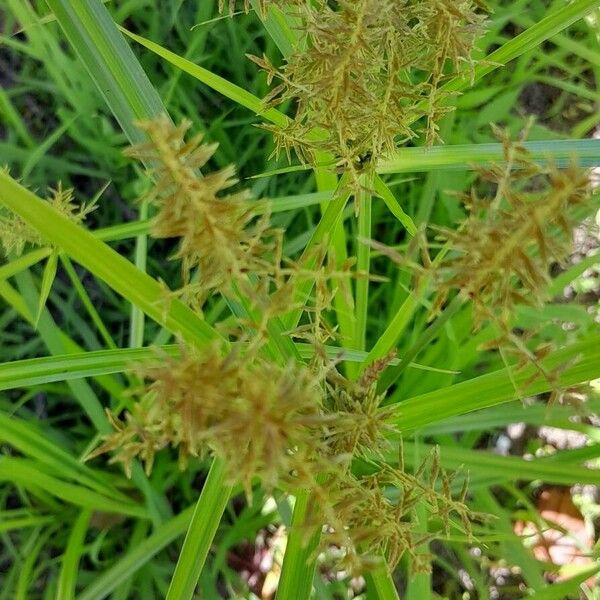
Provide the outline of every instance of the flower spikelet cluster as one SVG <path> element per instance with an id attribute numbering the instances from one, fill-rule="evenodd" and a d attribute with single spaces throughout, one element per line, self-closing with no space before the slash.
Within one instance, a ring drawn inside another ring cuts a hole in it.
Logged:
<path id="1" fill-rule="evenodd" d="M 182 468 L 190 457 L 199 457 L 210 453 L 225 461 L 230 483 L 243 483 L 249 496 L 253 478 L 258 478 L 267 489 L 287 481 L 294 486 L 294 478 L 304 477 L 310 467 L 310 457 L 319 455 L 315 446 L 319 441 L 315 431 L 321 420 L 319 387 L 308 369 L 300 365 L 279 366 L 255 356 L 247 358 L 234 350 L 224 353 L 216 343 L 203 351 L 183 346 L 179 357 L 162 356 L 154 362 L 138 367 L 138 373 L 145 382 L 133 411 L 126 415 L 125 422 L 112 419 L 117 432 L 109 435 L 92 456 L 115 449 L 112 462 L 123 462 L 130 473 L 134 457 L 142 458 L 149 473 L 157 451 L 169 446 L 178 449 Z"/>
<path id="2" fill-rule="evenodd" d="M 194 270 L 198 269 L 199 283 L 194 287 L 196 304 L 199 308 L 208 295 L 213 291 L 230 292 L 231 284 L 251 272 L 259 274 L 272 271 L 271 263 L 263 258 L 272 248 L 267 240 L 269 215 L 264 204 L 251 200 L 249 191 L 228 192 L 237 182 L 233 165 L 201 176 L 198 170 L 206 165 L 217 149 L 217 145 L 202 144 L 202 135 L 197 135 L 186 142 L 185 136 L 192 123 L 185 121 L 176 127 L 164 116 L 155 120 L 139 123 L 139 127 L 148 134 L 149 142 L 130 148 L 126 153 L 149 164 L 156 184 L 150 200 L 159 209 L 153 220 L 152 233 L 156 238 L 179 238 L 179 247 L 174 257 L 181 261 L 184 287 L 189 284 Z"/>
<path id="3" fill-rule="evenodd" d="M 388 434 L 396 433 L 390 422 L 395 412 L 394 408 L 380 406 L 385 396 L 377 393 L 377 384 L 380 374 L 394 358 L 393 353 L 369 366 L 357 381 L 349 381 L 336 371 L 329 373 L 325 410 L 335 416 L 327 426 L 325 434 L 328 448 L 332 455 L 341 456 L 366 457 L 374 453 L 379 454 L 388 446 L 387 439 Z"/>
<path id="4" fill-rule="evenodd" d="M 270 106 L 293 100 L 296 108 L 295 116 L 285 128 L 267 126 L 275 135 L 278 151 L 294 149 L 301 160 L 314 163 L 317 150 L 332 155 L 339 168 L 350 172 L 355 184 L 364 168 L 395 149 L 398 138 L 407 141 L 420 133 L 413 123 L 425 118 L 428 142 L 433 142 L 437 136 L 436 122 L 450 109 L 442 103 L 448 96 L 441 88 L 443 83 L 465 65 L 472 67 L 471 51 L 484 21 L 475 1 L 464 0 L 341 0 L 337 2 L 297 3 L 303 39 L 281 68 L 277 68 L 266 58 L 251 57 L 277 84 L 264 101 Z"/>
<path id="5" fill-rule="evenodd" d="M 589 174 L 572 163 L 565 169 L 536 163 L 520 141 L 512 142 L 506 133 L 498 131 L 503 143 L 505 164 L 491 166 L 481 171 L 482 179 L 496 189 L 492 195 L 479 196 L 474 189 L 463 200 L 470 214 L 457 230 L 443 229 L 439 237 L 450 242 L 455 253 L 443 263 L 438 273 L 439 293 L 436 306 L 443 304 L 451 290 L 459 290 L 462 295 L 473 302 L 476 327 L 493 320 L 500 328 L 503 335 L 509 335 L 511 318 L 517 305 L 541 305 L 547 298 L 547 286 L 550 280 L 549 266 L 554 262 L 561 263 L 569 253 L 573 228 L 586 210 L 591 207 Z"/>
<path id="6" fill-rule="evenodd" d="M 6 255 L 21 255 L 26 245 L 40 246 L 44 245 L 44 239 L 37 230 L 30 226 L 17 215 L 10 213 L 0 212 L 0 243 Z M 47 201 L 52 207 L 75 223 L 82 223 L 87 215 L 96 208 L 95 202 L 79 204 L 75 201 L 73 189 L 69 188 L 64 188 L 60 182 L 55 189 L 50 189 Z"/>
<path id="7" fill-rule="evenodd" d="M 317 551 L 340 568 L 356 574 L 385 559 L 393 568 L 405 552 L 410 552 L 415 565 L 423 562 L 415 549 L 430 537 L 415 532 L 424 525 L 415 523 L 410 514 L 418 502 L 426 503 L 429 513 L 443 522 L 443 534 L 447 534 L 452 515 L 458 515 L 467 534 L 473 517 L 465 505 L 466 484 L 457 500 L 451 494 L 452 478 L 441 469 L 437 449 L 412 473 L 405 469 L 401 451 L 400 465 L 392 467 L 383 462 L 391 446 L 384 437 L 396 433 L 390 425 L 391 410 L 381 408 L 375 392 L 376 379 L 391 357 L 377 362 L 353 385 L 334 373 L 325 387 L 309 365 L 293 364 L 281 367 L 255 354 L 243 355 L 238 347 L 225 351 L 218 343 L 201 350 L 182 345 L 177 356 L 164 355 L 136 369 L 144 384 L 137 394 L 138 400 L 122 420 L 109 414 L 114 430 L 88 458 L 110 451 L 114 453 L 111 462 L 121 462 L 130 476 L 133 459 L 141 458 L 150 473 L 156 454 L 167 447 L 178 449 L 182 469 L 190 457 L 215 456 L 225 462 L 228 483 L 242 484 L 249 497 L 254 484 L 259 483 L 267 490 L 278 488 L 294 493 L 299 489 L 310 491 L 312 500 L 304 527 L 308 539 L 316 529 L 324 531 Z M 358 475 L 354 468 L 356 460 L 367 466 L 368 475 Z"/>
<path id="8" fill-rule="evenodd" d="M 471 521 L 482 516 L 472 512 L 465 503 L 468 481 L 465 477 L 461 491 L 455 498 L 451 492 L 451 487 L 455 474 L 449 476 L 439 465 L 439 452 L 436 446 L 412 474 L 405 470 L 402 457 L 397 467 L 384 464 L 377 467 L 373 474 L 360 476 L 349 474 L 344 477 L 334 477 L 328 482 L 327 493 L 330 502 L 322 503 L 322 516 L 327 524 L 321 539 L 320 551 L 334 560 L 336 567 L 354 573 L 360 573 L 371 568 L 384 559 L 392 570 L 406 552 L 411 556 L 412 568 L 417 571 L 428 569 L 427 557 L 420 554 L 417 548 L 440 533 L 449 534 L 452 518 L 457 517 L 465 534 L 471 538 Z M 413 517 L 415 505 L 423 503 L 427 508 L 430 515 L 441 523 L 441 532 L 427 533 L 417 533 L 428 530 L 425 523 L 416 523 Z M 321 512 L 314 506 L 313 510 L 316 517 Z"/>

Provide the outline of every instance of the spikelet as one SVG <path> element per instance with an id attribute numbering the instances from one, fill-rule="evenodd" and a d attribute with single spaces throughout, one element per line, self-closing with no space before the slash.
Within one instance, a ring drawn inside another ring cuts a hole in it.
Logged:
<path id="1" fill-rule="evenodd" d="M 202 144 L 202 135 L 198 135 L 186 142 L 185 136 L 191 124 L 188 120 L 175 127 L 165 115 L 155 120 L 138 123 L 139 127 L 148 134 L 150 142 L 127 149 L 126 154 L 152 164 L 151 173 L 155 179 L 155 188 L 149 200 L 159 209 L 152 223 L 152 235 L 158 238 L 179 238 L 179 247 L 173 258 L 181 260 L 184 290 L 190 284 L 193 271 L 198 270 L 198 282 L 191 287 L 192 293 L 189 300 L 199 309 L 208 295 L 215 291 L 230 293 L 232 284 L 244 278 L 249 273 L 262 274 L 272 272 L 272 264 L 263 258 L 273 247 L 267 242 L 269 215 L 265 205 L 251 200 L 248 191 L 228 192 L 237 182 L 233 166 L 201 176 L 199 170 L 211 159 L 218 146 Z"/>
<path id="2" fill-rule="evenodd" d="M 517 305 L 540 306 L 547 298 L 547 286 L 550 280 L 549 269 L 552 262 L 562 262 L 569 253 L 573 226 L 581 216 L 578 212 L 591 206 L 589 174 L 572 163 L 566 169 L 559 169 L 552 165 L 542 166 L 535 162 L 520 141 L 512 142 L 506 133 L 498 131 L 504 146 L 505 165 L 494 165 L 481 171 L 482 178 L 496 187 L 494 196 L 480 197 L 474 190 L 463 199 L 470 215 L 456 230 L 442 229 L 440 238 L 451 242 L 455 254 L 444 262 L 438 273 L 439 295 L 436 305 L 440 306 L 452 290 L 459 290 L 462 295 L 473 302 L 476 327 L 491 321 L 498 325 L 504 337 L 509 337 L 511 320 Z"/>
<path id="3" fill-rule="evenodd" d="M 381 456 L 382 451 L 388 447 L 386 437 L 397 430 L 389 423 L 396 410 L 392 407 L 382 407 L 383 395 L 377 393 L 377 384 L 379 377 L 394 357 L 394 353 L 372 364 L 357 381 L 349 381 L 336 371 L 329 372 L 328 393 L 324 409 L 335 417 L 328 424 L 325 435 L 329 450 L 333 455 L 342 456 L 369 457 L 376 454 Z"/>
<path id="4" fill-rule="evenodd" d="M 45 243 L 43 238 L 38 231 L 30 226 L 18 216 L 7 212 L 0 212 L 0 243 L 6 255 L 21 255 L 26 245 L 41 246 Z M 81 223 L 96 207 L 94 202 L 79 204 L 75 202 L 73 188 L 64 189 L 60 181 L 55 189 L 49 189 L 48 203 L 55 209 L 75 223 Z"/>
<path id="5" fill-rule="evenodd" d="M 157 451 L 170 446 L 179 450 L 181 468 L 185 467 L 190 456 L 199 457 L 211 454 L 225 460 L 229 482 L 243 484 L 249 496 L 253 478 L 258 478 L 267 489 L 286 483 L 293 486 L 296 479 L 310 472 L 311 456 L 318 456 L 319 436 L 314 434 L 320 423 L 320 389 L 309 370 L 301 365 L 281 367 L 256 357 L 245 357 L 234 351 L 224 354 L 217 344 L 203 350 L 182 346 L 179 357 L 163 356 L 136 369 L 146 383 L 138 394 L 140 398 L 131 414 L 127 414 L 124 423 L 112 418 L 116 432 L 107 436 L 100 447 L 91 454 L 90 458 L 109 451 L 116 451 L 110 462 L 123 462 L 127 472 L 131 473 L 131 461 L 138 456 L 143 460 L 149 473 Z"/>
<path id="6" fill-rule="evenodd" d="M 302 161 L 314 164 L 316 152 L 325 152 L 333 156 L 338 168 L 349 173 L 354 189 L 361 189 L 360 175 L 371 170 L 379 158 L 395 149 L 398 139 L 406 141 L 416 136 L 415 121 L 425 117 L 428 142 L 433 142 L 437 135 L 436 122 L 450 109 L 442 104 L 447 96 L 440 88 L 443 82 L 465 65 L 472 67 L 471 50 L 482 27 L 483 19 L 475 2 L 450 0 L 339 0 L 333 9 L 328 2 L 300 3 L 303 37 L 297 51 L 278 69 L 265 57 L 249 57 L 267 72 L 269 80 L 279 80 L 265 100 L 268 107 L 293 100 L 297 111 L 291 123 L 283 128 L 265 125 L 275 136 L 276 152 L 294 150 Z"/>
<path id="7" fill-rule="evenodd" d="M 426 542 L 440 535 L 449 535 L 451 517 L 458 517 L 466 536 L 471 537 L 472 522 L 484 516 L 472 512 L 465 503 L 466 499 L 467 479 L 456 498 L 451 494 L 451 484 L 455 474 L 449 475 L 439 466 L 439 451 L 435 447 L 412 474 L 403 469 L 403 459 L 397 468 L 383 464 L 373 475 L 357 476 L 348 473 L 343 476 L 333 476 L 320 492 L 314 494 L 315 502 L 309 509 L 309 515 L 317 523 L 322 520 L 327 524 L 322 535 L 319 550 L 333 560 L 335 567 L 356 574 L 362 573 L 385 561 L 392 571 L 406 552 L 411 556 L 413 570 L 425 570 L 428 563 L 417 549 Z M 431 517 L 439 519 L 442 529 L 434 534 L 418 533 L 426 530 L 425 524 L 415 522 L 413 516 L 415 506 L 420 503 L 424 505 Z"/>

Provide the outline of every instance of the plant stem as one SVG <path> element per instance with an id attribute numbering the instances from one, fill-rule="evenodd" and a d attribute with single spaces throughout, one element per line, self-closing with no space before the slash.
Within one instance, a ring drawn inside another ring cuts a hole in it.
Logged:
<path id="1" fill-rule="evenodd" d="M 213 539 L 230 496 L 232 488 L 225 483 L 225 464 L 219 459 L 214 459 L 192 517 L 165 600 L 188 600 L 192 598 L 201 572 Z"/>

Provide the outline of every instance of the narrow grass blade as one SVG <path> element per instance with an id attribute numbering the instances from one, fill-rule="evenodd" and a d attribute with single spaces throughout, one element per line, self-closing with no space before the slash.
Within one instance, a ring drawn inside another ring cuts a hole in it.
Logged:
<path id="1" fill-rule="evenodd" d="M 464 303 L 462 296 L 458 295 L 452 301 L 436 319 L 433 323 L 426 328 L 416 341 L 403 355 L 399 364 L 391 366 L 387 369 L 381 379 L 380 386 L 380 390 L 386 390 L 397 381 L 402 373 L 419 354 L 419 353 L 431 343 L 450 319 L 461 309 Z"/>
<path id="2" fill-rule="evenodd" d="M 68 503 L 90 509 L 148 519 L 148 515 L 145 508 L 130 501 L 126 502 L 108 497 L 83 486 L 61 480 L 49 475 L 41 470 L 35 463 L 26 459 L 2 457 L 0 461 L 0 480 L 22 485 L 26 490 L 31 487 L 39 488 Z"/>
<path id="3" fill-rule="evenodd" d="M 486 166 L 492 163 L 501 163 L 503 159 L 503 150 L 501 144 L 493 143 L 475 144 L 403 148 L 398 150 L 394 156 L 379 163 L 377 167 L 378 173 L 383 174 L 434 171 L 440 169 L 471 169 L 475 166 Z M 532 157 L 540 162 L 549 161 L 560 166 L 564 166 L 574 159 L 581 167 L 596 166 L 600 163 L 600 140 L 586 139 L 584 140 L 567 140 L 535 141 L 525 142 L 524 146 L 530 153 Z"/>
<path id="4" fill-rule="evenodd" d="M 398 404 L 397 425 L 402 432 L 406 433 L 448 417 L 454 416 L 493 406 L 514 400 L 518 395 L 505 368 L 473 379 L 411 398 Z M 543 362 L 545 368 L 549 370 L 561 368 L 558 377 L 558 384 L 565 387 L 581 384 L 600 377 L 600 336 L 596 335 L 553 353 Z M 528 386 L 523 387 L 535 372 L 533 367 L 527 367 L 515 374 L 516 384 L 522 387 L 523 392 L 531 395 L 549 391 L 552 385 L 544 378 L 539 377 Z"/>
<path id="5" fill-rule="evenodd" d="M 303 255 L 298 261 L 302 268 L 310 270 L 314 267 L 315 260 L 310 258 L 312 250 L 323 242 L 335 229 L 341 217 L 350 195 L 346 192 L 338 190 L 334 198 L 329 204 L 305 248 Z M 311 291 L 314 284 L 314 280 L 302 281 L 297 288 L 295 298 L 303 306 L 307 299 Z M 290 330 L 295 328 L 298 324 L 302 313 L 302 308 L 292 312 L 283 319 L 285 327 Z M 340 182 L 340 188 L 343 187 L 344 182 Z"/>
<path id="6" fill-rule="evenodd" d="M 31 597 L 29 593 L 29 589 L 33 583 L 33 573 L 40 554 L 48 542 L 48 540 L 53 533 L 52 529 L 48 529 L 36 533 L 37 537 L 36 541 L 29 549 L 19 569 L 17 584 L 13 600 L 27 600 Z"/>
<path id="7" fill-rule="evenodd" d="M 108 347 L 114 349 L 116 348 L 116 344 L 89 296 L 69 258 L 63 254 L 60 256 L 62 265 L 65 270 L 83 305 L 103 340 Z"/>
<path id="8" fill-rule="evenodd" d="M 127 36 L 193 77 L 234 102 L 248 109 L 254 113 L 275 124 L 282 127 L 288 123 L 289 119 L 282 113 L 275 109 L 266 109 L 262 100 L 244 89 L 186 59 L 139 35 L 133 33 L 125 29 L 121 29 Z"/>
<path id="9" fill-rule="evenodd" d="M 390 572 L 385 564 L 378 567 L 365 575 L 365 579 L 369 592 L 370 590 L 369 598 L 376 598 L 379 600 L 399 600 L 399 596 L 397 590 Z"/>
<path id="10" fill-rule="evenodd" d="M 46 0 L 48 5 L 110 108 L 132 144 L 144 141 L 144 135 L 134 124 L 136 120 L 151 118 L 165 112 L 161 99 L 147 77 L 133 53 L 116 27 L 106 7 L 97 0 Z"/>
<path id="11" fill-rule="evenodd" d="M 305 521 L 310 500 L 310 493 L 302 492 L 296 496 L 291 527 L 286 547 L 282 568 L 282 574 L 278 587 L 276 596 L 277 600 L 287 600 L 291 598 L 295 600 L 308 600 L 311 594 L 316 565 L 313 555 L 318 543 L 320 532 L 318 531 L 311 536 L 310 540 L 306 540 Z"/>
<path id="12" fill-rule="evenodd" d="M 442 86 L 442 91 L 453 92 L 458 92 L 470 86 L 472 82 L 476 81 L 529 51 L 538 47 L 544 42 L 582 18 L 600 5 L 600 0 L 577 0 L 564 5 L 507 42 L 487 56 L 485 60 L 475 68 L 474 74 L 467 72 Z"/>
<path id="13" fill-rule="evenodd" d="M 165 289 L 159 283 L 141 271 L 116 252 L 96 238 L 84 228 L 71 221 L 6 174 L 0 174 L 0 202 L 37 230 L 51 242 L 57 244 L 71 257 L 127 299 L 141 308 L 149 316 L 172 331 L 192 343 L 201 344 L 217 338 L 218 334 L 189 308 L 176 299 L 166 302 Z"/>
<path id="14" fill-rule="evenodd" d="M 167 594 L 167 600 L 188 600 L 192 597 L 209 550 L 223 513 L 228 503 L 231 492 L 231 488 L 225 484 L 225 465 L 220 459 L 214 459 L 212 465 L 192 517 Z"/>
<path id="15" fill-rule="evenodd" d="M 563 600 L 566 598 L 573 597 L 580 594 L 581 588 L 584 583 L 594 577 L 600 570 L 600 565 L 597 564 L 592 567 L 581 571 L 567 580 L 547 585 L 528 597 L 532 600 Z M 594 596 L 587 596 L 591 598 Z"/>
<path id="16" fill-rule="evenodd" d="M 84 485 L 99 493 L 117 500 L 128 502 L 129 498 L 109 483 L 106 477 L 82 463 L 76 458 L 57 444 L 47 430 L 40 429 L 34 424 L 0 412 L 0 441 L 10 446 L 26 456 L 34 459 L 45 466 L 55 476 Z"/>
<path id="17" fill-rule="evenodd" d="M 56 275 L 58 263 L 58 252 L 55 248 L 48 258 L 45 266 L 42 278 L 38 308 L 35 320 L 35 325 L 37 328 L 43 309 L 44 309 L 50 293 Z"/>
<path id="18" fill-rule="evenodd" d="M 12 260 L 6 264 L 0 266 L 0 281 L 7 279 L 22 271 L 23 271 L 45 259 L 47 257 L 52 253 L 52 249 L 48 247 L 34 250 Z"/>
<path id="19" fill-rule="evenodd" d="M 526 481 L 533 481 L 538 480 L 551 484 L 564 485 L 585 484 L 598 485 L 600 481 L 600 470 L 592 469 L 582 465 L 577 459 L 566 461 L 551 460 L 543 458 L 528 460 L 515 456 L 503 456 L 486 451 L 465 449 L 457 446 L 443 445 L 440 449 L 441 463 L 444 468 L 455 470 L 463 467 L 472 474 L 480 473 L 484 475 L 491 473 L 507 481 L 513 481 L 517 478 Z M 414 444 L 410 442 L 403 442 L 406 453 L 405 462 L 412 466 L 418 466 L 419 462 L 414 459 Z M 590 456 L 600 456 L 600 444 L 587 450 Z M 429 445 L 421 444 L 424 452 L 433 448 Z"/>
<path id="20" fill-rule="evenodd" d="M 133 576 L 136 572 L 173 541 L 184 534 L 191 519 L 194 507 L 189 507 L 175 517 L 161 525 L 147 538 L 123 556 L 111 567 L 91 582 L 78 596 L 78 600 L 101 600 L 107 597 L 121 584 Z"/>
<path id="21" fill-rule="evenodd" d="M 374 179 L 374 188 L 377 195 L 381 197 L 390 211 L 406 229 L 411 236 L 416 235 L 417 229 L 415 224 L 409 215 L 406 214 L 400 205 L 392 192 L 381 178 L 377 174 Z"/>
<path id="22" fill-rule="evenodd" d="M 283 11 L 278 6 L 270 6 L 267 10 L 267 15 L 263 18 L 260 4 L 260 0 L 250 0 L 253 8 L 260 17 L 265 28 L 277 46 L 284 57 L 289 57 L 293 51 L 298 41 L 293 29 L 290 26 Z"/>
<path id="23" fill-rule="evenodd" d="M 58 580 L 56 596 L 56 600 L 75 600 L 75 595 L 79 565 L 84 549 L 85 538 L 92 513 L 89 509 L 84 509 L 80 513 L 73 526 L 67 544 L 66 550 L 63 556 L 62 564 Z"/>

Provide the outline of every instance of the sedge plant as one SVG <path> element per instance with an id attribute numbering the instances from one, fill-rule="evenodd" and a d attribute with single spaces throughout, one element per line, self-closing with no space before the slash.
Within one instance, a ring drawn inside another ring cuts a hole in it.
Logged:
<path id="1" fill-rule="evenodd" d="M 598 400 L 589 384 L 599 377 L 600 340 L 593 308 L 553 300 L 597 263 L 593 254 L 572 265 L 572 232 L 586 222 L 591 234 L 598 201 L 589 169 L 600 161 L 598 142 L 581 138 L 591 117 L 574 116 L 573 134 L 552 139 L 552 114 L 537 122 L 515 115 L 502 78 L 508 75 L 522 92 L 531 60 L 537 77 L 560 87 L 539 47 L 552 39 L 554 67 L 576 72 L 565 93 L 596 98 L 577 76 L 600 77 L 593 0 L 558 3 L 533 24 L 520 12 L 469 0 L 325 0 L 205 2 L 146 17 L 141 3 L 112 13 L 99 1 L 47 0 L 47 7 L 10 1 L 8 11 L 29 44 L 7 36 L 13 52 L 25 51 L 41 62 L 72 111 L 80 111 L 69 92 L 83 88 L 83 112 L 58 111 L 57 133 L 37 150 L 10 96 L 1 96 L 12 144 L 30 158 L 0 172 L 0 235 L 5 261 L 0 268 L 0 293 L 5 303 L 6 347 L 27 336 L 34 341 L 8 353 L 0 369 L 0 414 L 3 560 L 9 565 L 0 597 L 113 598 L 272 597 L 287 599 L 353 597 L 428 599 L 440 596 L 431 574 L 466 572 L 468 581 L 450 583 L 447 597 L 491 597 L 493 569 L 508 563 L 520 580 L 508 597 L 571 597 L 599 571 L 593 555 L 580 574 L 551 586 L 556 571 L 538 563 L 511 526 L 518 509 L 536 520 L 530 499 L 541 484 L 599 484 L 597 439 L 590 425 Z M 500 428 L 516 421 L 578 429 L 590 439 L 586 446 L 548 459 L 498 455 L 488 450 Z M 113 186 L 82 187 L 71 162 L 53 158 L 53 144 L 69 131 L 83 148 L 108 148 L 94 168 L 114 180 Z M 257 550 L 268 543 L 271 566 L 239 567 L 244 547 Z M 209 44 L 239 51 L 235 64 L 214 63 Z M 193 111 L 200 96 L 219 108 L 224 98 L 231 105 L 219 116 Z M 168 23 L 189 46 L 179 53 L 166 48 Z M 141 44 L 150 79 L 125 39 Z M 493 105 L 470 140 L 466 124 Z M 123 214 L 140 216 L 127 222 L 110 204 L 123 205 L 119 194 L 131 201 Z M 508 40 L 503 25 L 511 19 L 521 32 Z M 161 84 L 166 62 L 178 69 Z M 192 10 L 199 27 L 183 27 Z M 578 39 L 562 31 L 575 23 Z M 517 472 L 524 483 L 518 491 L 512 484 Z M 40 182 L 52 191 L 42 199 Z"/>

